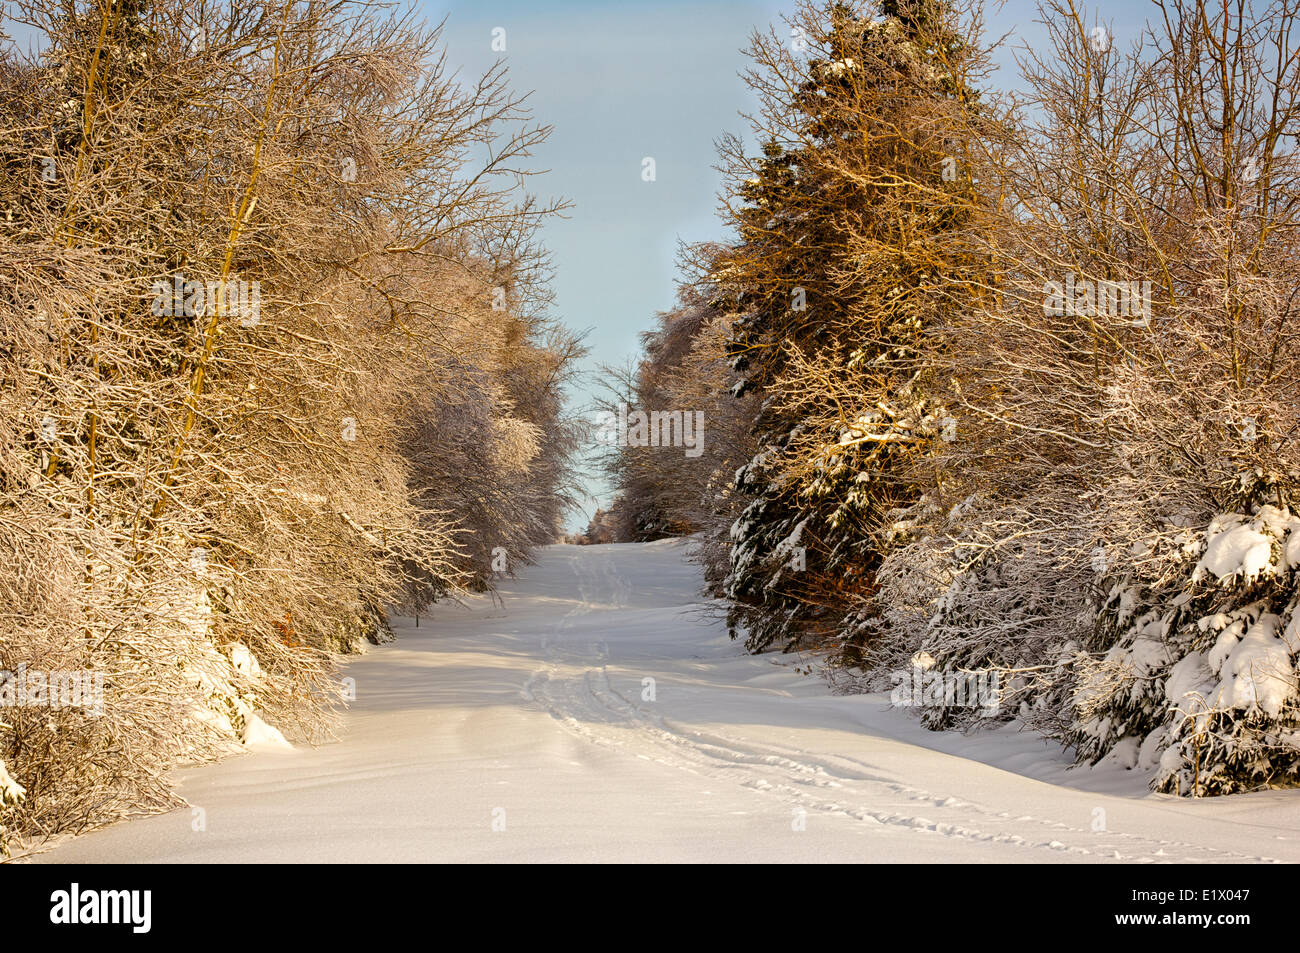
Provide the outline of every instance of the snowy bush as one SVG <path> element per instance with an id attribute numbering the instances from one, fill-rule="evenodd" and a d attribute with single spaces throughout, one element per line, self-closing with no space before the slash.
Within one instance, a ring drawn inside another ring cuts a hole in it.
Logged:
<path id="1" fill-rule="evenodd" d="M 1150 586 L 1130 575 L 1112 581 L 1100 607 L 1096 642 L 1106 653 L 1081 665 L 1073 685 L 1072 724 L 1066 737 L 1092 762 L 1114 752 L 1126 766 L 1153 771 L 1153 787 L 1170 793 L 1204 795 L 1295 783 L 1300 762 L 1300 709 L 1296 663 L 1300 650 L 1300 616 L 1296 616 L 1300 580 L 1300 519 L 1288 509 L 1262 504 L 1249 513 L 1221 514 L 1200 531 L 1183 530 L 1146 543 L 1146 549 L 1166 549 L 1165 558 L 1181 565 L 1182 573 L 1165 585 Z"/>
<path id="2" fill-rule="evenodd" d="M 1063 538 L 1080 535 L 1024 505 L 996 504 L 973 493 L 943 512 L 930 496 L 900 514 L 893 528 L 897 534 L 878 574 L 880 590 L 853 623 L 867 631 L 872 666 L 883 673 L 900 670 L 919 654 L 931 658 L 938 669 L 950 671 L 998 670 L 1004 694 L 994 721 L 1017 717 L 1049 732 L 1060 729 L 1058 682 L 1090 621 L 1085 573 L 1069 555 L 1079 547 L 1064 545 Z M 928 707 L 921 710 L 922 721 L 932 729 L 990 723 L 990 714 L 962 709 Z M 871 604 L 884 606 L 875 619 L 868 610 Z"/>

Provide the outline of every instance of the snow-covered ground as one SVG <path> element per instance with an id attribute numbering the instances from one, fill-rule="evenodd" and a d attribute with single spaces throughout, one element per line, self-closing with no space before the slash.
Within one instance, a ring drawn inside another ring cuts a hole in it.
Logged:
<path id="1" fill-rule="evenodd" d="M 347 664 L 357 690 L 340 742 L 315 748 L 269 749 L 182 772 L 181 791 L 193 808 L 133 821 L 75 839 L 35 858 L 42 862 L 705 861 L 1037 862 L 1196 862 L 1300 860 L 1300 790 L 1196 801 L 1148 794 L 1142 777 L 1114 768 L 1074 771 L 1058 748 L 1014 727 L 972 736 L 929 733 L 881 696 L 832 696 L 821 679 L 796 673 L 797 656 L 745 656 L 698 596 L 699 577 L 679 540 L 641 545 L 548 548 L 500 593 L 503 605 L 485 597 L 439 608 L 418 627 L 402 619 L 397 642 Z"/>

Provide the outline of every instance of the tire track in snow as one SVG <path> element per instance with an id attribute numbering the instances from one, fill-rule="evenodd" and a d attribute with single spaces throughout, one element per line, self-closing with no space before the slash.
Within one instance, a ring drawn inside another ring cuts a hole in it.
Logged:
<path id="1" fill-rule="evenodd" d="M 1100 860 L 1142 862 L 1276 862 L 1268 858 L 1124 832 L 1106 832 L 1103 839 L 1094 831 L 1043 818 L 1000 812 L 967 800 L 923 790 L 882 775 L 870 766 L 847 756 L 821 753 L 814 755 L 770 743 L 757 745 L 710 733 L 679 728 L 657 711 L 645 710 L 613 688 L 608 679 L 608 645 L 602 641 L 555 638 L 565 628 L 572 628 L 574 616 L 596 611 L 595 597 L 608 591 L 615 609 L 625 606 L 632 587 L 610 560 L 601 562 L 598 574 L 590 574 L 579 556 L 571 559 L 581 602 L 558 622 L 552 637 L 543 639 L 544 669 L 530 676 L 523 697 L 538 703 L 569 730 L 592 743 L 720 781 L 737 784 L 778 798 L 809 811 L 848 816 L 866 823 L 913 830 L 975 842 L 1008 844 L 1034 851 L 1059 851 Z M 926 805 L 937 820 L 917 812 L 865 806 L 894 799 Z M 1043 831 L 1029 838 L 1006 828 L 1015 823 Z"/>
<path id="2" fill-rule="evenodd" d="M 869 823 L 907 828 L 977 842 L 1009 844 L 1036 850 L 1058 851 L 1105 860 L 1142 862 L 1276 862 L 1268 858 L 1123 832 L 1107 832 L 1103 840 L 1095 831 L 1042 818 L 996 811 L 970 801 L 919 789 L 873 774 L 863 765 L 848 757 L 819 755 L 819 760 L 771 744 L 761 747 L 693 729 L 688 734 L 657 713 L 646 713 L 611 687 L 605 668 L 584 670 L 580 676 L 547 675 L 540 683 L 535 699 L 570 730 L 593 743 L 721 781 L 731 782 L 772 795 L 809 811 L 845 815 Z M 924 803 L 933 815 L 860 806 L 892 798 Z M 1006 830 L 1010 823 L 1046 829 L 1036 838 Z"/>
<path id="3" fill-rule="evenodd" d="M 1074 826 L 1049 819 L 997 811 L 974 802 L 910 786 L 876 773 L 869 765 L 847 756 L 819 753 L 815 755 L 769 742 L 761 747 L 707 732 L 679 728 L 657 711 L 647 711 L 609 685 L 607 670 L 586 673 L 600 677 L 605 698 L 616 699 L 611 706 L 631 719 L 639 720 L 677 742 L 696 745 L 706 751 L 714 749 L 728 753 L 744 763 L 773 764 L 804 775 L 815 775 L 818 780 L 802 782 L 822 787 L 837 787 L 857 783 L 885 789 L 894 795 L 929 804 L 936 808 L 969 811 L 994 824 L 1010 820 L 1042 826 L 1063 834 L 1082 835 L 1092 843 L 1079 852 L 1101 854 L 1107 851 L 1115 852 L 1111 859 L 1131 859 L 1118 854 L 1108 840 L 1122 840 L 1123 846 L 1151 856 L 1141 859 L 1168 860 L 1168 849 L 1193 852 L 1185 861 L 1253 862 L 1278 863 L 1277 859 L 1214 848 L 1183 841 L 1152 838 L 1123 831 L 1107 831 L 1103 839 L 1090 828 Z M 600 700 L 602 691 L 593 688 L 593 694 Z"/>

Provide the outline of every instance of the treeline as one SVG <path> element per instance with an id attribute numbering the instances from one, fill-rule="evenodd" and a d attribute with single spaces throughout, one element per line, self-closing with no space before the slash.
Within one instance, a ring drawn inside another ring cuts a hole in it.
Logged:
<path id="1" fill-rule="evenodd" d="M 0 701 L 0 841 L 83 829 L 125 813 L 170 805 L 167 768 L 247 741 L 327 735 L 334 706 L 347 692 L 331 660 L 387 637 L 387 607 L 417 610 L 446 593 L 489 585 L 490 573 L 553 538 L 570 497 L 568 459 L 580 435 L 561 407 L 579 344 L 548 317 L 548 263 L 535 231 L 556 209 L 528 192 L 529 154 L 549 133 L 532 122 L 500 65 L 481 77 L 457 78 L 444 59 L 437 31 L 383 3 L 263 2 L 197 5 L 171 0 L 11 4 L 43 48 L 30 58 L 5 36 L 0 62 Z"/>
<path id="2" fill-rule="evenodd" d="M 910 671 L 998 673 L 1000 713 L 1054 734 L 1090 763 L 1104 758 L 1151 773 L 1155 789 L 1198 795 L 1295 783 L 1300 773 L 1297 586 L 1300 569 L 1300 409 L 1297 133 L 1300 129 L 1300 76 L 1294 0 L 1234 7 L 1193 0 L 1157 0 L 1143 36 L 1117 36 L 1068 0 L 1042 3 L 1043 46 L 1020 51 L 1017 91 L 994 88 L 978 4 L 921 0 L 823 4 L 808 1 L 780 29 L 753 35 L 745 81 L 761 104 L 750 124 L 760 155 L 724 137 L 725 216 L 733 241 L 687 250 L 681 300 L 646 337 L 643 359 L 614 389 L 628 406 L 705 411 L 704 455 L 689 458 L 676 446 L 616 446 L 606 462 L 621 495 L 605 519 L 623 541 L 694 532 L 711 592 L 727 600 L 732 633 L 753 650 L 801 648 L 823 654 L 834 679 L 886 689 Z M 934 728 L 987 722 L 986 714 L 938 697 L 922 708 Z"/>

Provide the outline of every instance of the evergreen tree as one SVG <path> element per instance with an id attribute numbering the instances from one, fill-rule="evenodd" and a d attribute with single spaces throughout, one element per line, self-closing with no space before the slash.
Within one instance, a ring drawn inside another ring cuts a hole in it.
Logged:
<path id="1" fill-rule="evenodd" d="M 745 76 L 763 104 L 755 129 L 766 138 L 761 158 L 748 159 L 734 139 L 724 141 L 724 155 L 737 182 L 730 210 L 740 240 L 714 277 L 724 291 L 720 304 L 738 315 L 730 345 L 735 367 L 743 376 L 736 394 L 758 391 L 765 398 L 754 425 L 760 450 L 737 474 L 736 487 L 752 499 L 732 528 L 731 572 L 726 584 L 733 635 L 743 626 L 751 651 L 782 641 L 789 647 L 837 634 L 848 598 L 871 589 L 888 517 L 920 492 L 913 471 L 940 427 L 941 414 L 926 385 L 925 334 L 950 306 L 954 276 L 961 270 L 939 237 L 958 226 L 972 186 L 960 170 L 956 139 L 976 104 L 964 78 L 973 56 L 941 5 L 926 1 L 916 4 L 885 2 L 874 20 L 860 4 L 803 5 L 792 20 L 793 51 L 776 34 L 756 35 L 749 53 L 757 66 Z"/>

